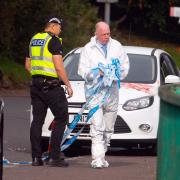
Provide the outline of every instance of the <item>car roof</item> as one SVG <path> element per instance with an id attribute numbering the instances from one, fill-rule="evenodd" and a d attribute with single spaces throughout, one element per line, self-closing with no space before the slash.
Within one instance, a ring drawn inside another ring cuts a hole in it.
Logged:
<path id="1" fill-rule="evenodd" d="M 155 48 L 149 47 L 133 46 L 123 46 L 126 52 L 126 53 L 130 54 L 134 54 L 149 55 L 153 55 L 156 53 L 154 52 L 160 51 L 158 52 L 162 51 L 163 51 L 163 50 Z M 69 53 L 76 53 L 74 54 L 78 53 L 77 54 L 81 52 L 82 47 L 79 47 L 74 49 Z"/>
<path id="2" fill-rule="evenodd" d="M 148 47 L 133 46 L 123 46 L 126 52 L 126 53 L 133 54 L 137 54 L 148 55 L 152 55 L 152 53 L 157 49 Z"/>

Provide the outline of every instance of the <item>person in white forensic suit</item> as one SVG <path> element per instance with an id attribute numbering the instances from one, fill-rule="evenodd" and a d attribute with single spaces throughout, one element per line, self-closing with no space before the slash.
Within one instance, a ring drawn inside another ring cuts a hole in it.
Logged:
<path id="1" fill-rule="evenodd" d="M 89 88 L 93 87 L 94 79 L 100 77 L 98 76 L 103 76 L 103 72 L 99 69 L 98 74 L 94 73 L 93 69 L 97 69 L 99 62 L 105 65 L 110 64 L 112 59 L 120 59 L 120 68 L 121 72 L 120 79 L 124 79 L 127 75 L 129 70 L 129 61 L 128 57 L 121 44 L 121 43 L 116 40 L 111 38 L 110 33 L 110 26 L 105 22 L 101 21 L 96 24 L 95 29 L 95 36 L 91 38 L 90 42 L 89 42 L 83 47 L 81 52 L 78 70 L 78 74 L 85 80 L 85 87 L 86 99 L 88 100 L 89 97 L 86 92 Z M 119 88 L 117 80 L 113 82 L 109 90 L 110 94 L 105 104 L 103 104 L 93 116 L 91 120 L 90 130 L 90 134 L 92 143 L 91 148 L 92 159 L 91 166 L 94 168 L 102 168 L 110 166 L 105 158 L 105 154 L 110 143 L 111 136 L 114 130 L 114 126 L 117 116 L 118 105 L 119 97 L 119 91 L 118 93 Z M 102 100 L 102 96 L 104 96 L 103 90 L 105 91 L 106 88 L 104 88 L 95 101 L 91 102 L 89 107 L 92 108 L 96 106 L 98 100 Z"/>

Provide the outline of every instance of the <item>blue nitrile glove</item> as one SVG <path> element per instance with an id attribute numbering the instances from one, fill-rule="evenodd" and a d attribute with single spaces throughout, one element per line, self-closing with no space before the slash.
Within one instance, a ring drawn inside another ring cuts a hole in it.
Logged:
<path id="1" fill-rule="evenodd" d="M 99 73 L 99 68 L 93 68 L 95 69 L 91 69 L 91 70 L 86 76 L 85 82 L 86 81 L 87 82 L 92 81 L 96 78 L 98 77 Z"/>
<path id="2" fill-rule="evenodd" d="M 92 74 L 93 74 L 93 78 L 97 77 L 99 74 L 99 68 L 95 68 L 91 70 Z"/>
<path id="3" fill-rule="evenodd" d="M 113 80 L 112 77 L 112 73 L 110 68 L 107 64 L 107 66 L 103 65 L 105 64 L 99 63 L 98 66 L 100 70 L 104 73 L 103 78 L 104 87 L 105 86 L 111 86 Z"/>
<path id="4" fill-rule="evenodd" d="M 113 81 L 115 81 L 119 80 L 117 76 L 120 76 L 117 74 L 116 76 L 116 70 L 118 66 L 117 67 L 117 62 L 115 61 L 113 61 L 112 64 L 108 64 L 106 67 L 104 64 L 100 63 L 98 65 L 99 69 L 104 73 L 103 80 L 105 86 L 109 86 L 109 87 L 111 86 Z M 118 74 L 118 71 L 117 72 Z"/>

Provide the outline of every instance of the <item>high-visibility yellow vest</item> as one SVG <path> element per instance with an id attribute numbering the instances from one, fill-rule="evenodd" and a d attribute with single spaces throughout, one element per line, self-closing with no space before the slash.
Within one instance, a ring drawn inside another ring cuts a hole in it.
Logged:
<path id="1" fill-rule="evenodd" d="M 49 51 L 48 48 L 48 44 L 52 37 L 52 36 L 47 33 L 37 33 L 31 40 L 29 47 L 30 56 L 31 62 L 31 75 L 43 75 L 57 78 L 58 76 L 54 66 L 54 64 L 52 60 L 52 55 Z M 59 38 L 61 43 L 62 43 L 62 39 Z"/>

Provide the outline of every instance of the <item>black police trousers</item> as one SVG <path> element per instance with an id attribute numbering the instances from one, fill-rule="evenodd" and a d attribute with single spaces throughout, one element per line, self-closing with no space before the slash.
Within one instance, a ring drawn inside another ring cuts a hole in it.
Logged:
<path id="1" fill-rule="evenodd" d="M 60 85 L 55 87 L 46 88 L 46 91 L 43 91 L 43 85 L 41 85 L 38 81 L 40 80 L 35 80 L 32 84 L 30 88 L 31 101 L 32 107 L 32 111 L 33 119 L 31 125 L 30 132 L 30 136 L 32 152 L 32 158 L 41 158 L 42 154 L 41 145 L 41 141 L 42 127 L 44 123 L 47 112 L 48 106 L 54 116 L 54 120 L 55 124 L 52 130 L 50 141 L 50 158 L 55 159 L 61 158 L 60 157 L 60 146 L 64 132 L 66 126 L 68 121 L 68 103 L 65 94 L 64 90 Z"/>

